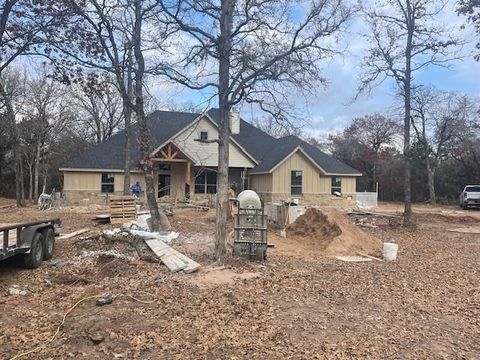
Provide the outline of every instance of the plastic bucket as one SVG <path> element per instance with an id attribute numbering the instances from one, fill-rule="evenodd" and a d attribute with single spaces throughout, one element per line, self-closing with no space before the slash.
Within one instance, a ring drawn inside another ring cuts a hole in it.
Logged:
<path id="1" fill-rule="evenodd" d="M 393 261 L 397 259 L 398 245 L 399 244 L 388 242 L 384 242 L 383 245 L 383 257 L 385 261 Z"/>

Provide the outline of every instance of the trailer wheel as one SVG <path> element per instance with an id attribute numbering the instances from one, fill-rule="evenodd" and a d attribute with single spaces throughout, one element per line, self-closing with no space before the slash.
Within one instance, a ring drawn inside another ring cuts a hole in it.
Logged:
<path id="1" fill-rule="evenodd" d="M 30 251 L 29 253 L 24 255 L 24 263 L 25 267 L 30 269 L 37 268 L 42 262 L 44 256 L 43 235 L 37 231 L 33 237 L 31 244 Z"/>
<path id="2" fill-rule="evenodd" d="M 52 258 L 54 253 L 55 245 L 55 236 L 54 232 L 52 228 L 47 228 L 42 231 L 44 252 L 43 257 L 44 260 L 48 260 Z"/>

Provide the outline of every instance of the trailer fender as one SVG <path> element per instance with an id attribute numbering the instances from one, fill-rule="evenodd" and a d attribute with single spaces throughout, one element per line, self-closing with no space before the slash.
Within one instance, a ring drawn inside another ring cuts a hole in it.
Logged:
<path id="1" fill-rule="evenodd" d="M 21 240 L 21 245 L 19 246 L 26 247 L 30 247 L 35 233 L 40 232 L 44 229 L 49 228 L 53 229 L 54 231 L 54 228 L 52 224 L 47 223 L 45 224 L 41 224 L 29 226 L 23 229 L 22 231 Z"/>

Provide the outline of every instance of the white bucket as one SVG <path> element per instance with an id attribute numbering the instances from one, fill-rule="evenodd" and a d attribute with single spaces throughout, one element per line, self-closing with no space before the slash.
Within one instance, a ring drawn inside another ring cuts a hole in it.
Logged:
<path id="1" fill-rule="evenodd" d="M 397 259 L 398 246 L 399 245 L 395 243 L 385 242 L 383 244 L 383 257 L 385 261 L 393 261 Z"/>

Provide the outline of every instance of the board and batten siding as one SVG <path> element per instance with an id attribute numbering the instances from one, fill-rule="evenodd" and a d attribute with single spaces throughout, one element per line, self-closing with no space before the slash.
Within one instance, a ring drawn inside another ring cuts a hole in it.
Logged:
<path id="1" fill-rule="evenodd" d="M 356 177 L 342 177 L 342 194 L 355 194 L 356 192 Z"/>
<path id="2" fill-rule="evenodd" d="M 331 183 L 331 178 L 323 175 L 320 171 L 309 159 L 304 156 L 301 152 L 297 151 L 283 162 L 273 173 L 273 193 L 290 193 L 291 181 L 291 171 L 296 171 L 294 170 L 302 171 L 302 193 L 306 194 L 313 193 L 330 193 Z"/>
<path id="3" fill-rule="evenodd" d="M 304 154 L 298 151 L 288 158 L 277 168 L 272 172 L 272 193 L 291 193 L 291 171 L 302 171 L 302 194 L 331 194 L 331 176 L 324 175 Z M 354 194 L 356 191 L 356 178 L 354 177 L 342 176 L 342 193 L 347 194 Z"/>
<path id="4" fill-rule="evenodd" d="M 106 171 L 97 172 L 77 171 L 64 171 L 64 191 L 86 191 L 101 192 L 101 177 L 102 173 L 110 173 L 107 169 Z M 124 178 L 123 173 L 114 173 L 114 192 L 123 192 Z M 131 174 L 131 183 L 133 184 L 138 180 L 143 186 L 144 182 L 144 178 L 142 174 Z"/>
<path id="5" fill-rule="evenodd" d="M 272 192 L 272 175 L 270 174 L 265 174 L 253 175 L 250 178 L 250 188 L 255 191 L 259 193 L 268 193 Z"/>
<path id="6" fill-rule="evenodd" d="M 218 139 L 218 129 L 206 118 L 202 118 L 183 131 L 173 139 L 174 144 L 179 147 L 179 149 L 187 154 L 195 160 L 195 166 L 206 166 L 217 167 L 218 161 L 218 144 L 214 142 L 212 143 L 203 143 L 195 140 L 200 138 L 200 132 L 207 132 L 209 140 L 214 139 Z M 237 145 L 232 142 L 231 141 L 229 149 L 229 166 L 239 168 L 253 168 L 256 164 L 247 156 L 243 152 Z"/>

